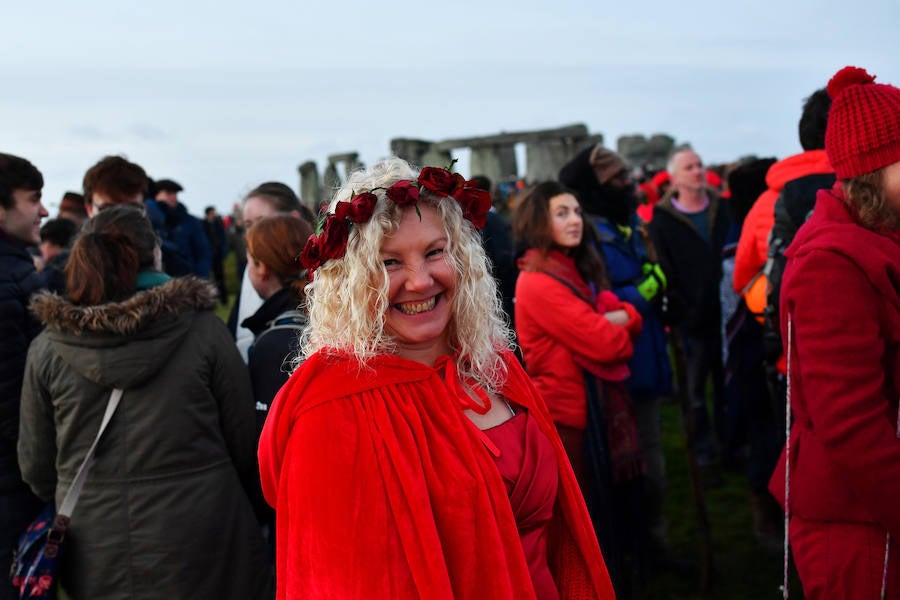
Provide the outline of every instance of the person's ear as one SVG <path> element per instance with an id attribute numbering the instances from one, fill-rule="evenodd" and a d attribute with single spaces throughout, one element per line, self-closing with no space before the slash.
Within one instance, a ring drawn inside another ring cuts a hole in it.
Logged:
<path id="1" fill-rule="evenodd" d="M 264 263 L 257 260 L 260 278 L 264 281 L 267 281 L 273 277 L 274 277 L 274 274 L 270 268 Z"/>

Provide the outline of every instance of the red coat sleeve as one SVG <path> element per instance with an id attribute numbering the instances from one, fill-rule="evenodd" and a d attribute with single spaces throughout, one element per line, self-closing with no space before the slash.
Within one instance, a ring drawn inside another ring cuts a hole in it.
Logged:
<path id="1" fill-rule="evenodd" d="M 900 513 L 897 509 L 897 500 L 900 496 L 900 441 L 897 437 L 897 400 L 886 395 L 886 370 L 894 367 L 885 362 L 886 349 L 878 307 L 885 301 L 858 267 L 845 256 L 830 251 L 814 250 L 795 259 L 783 296 L 782 314 L 790 314 L 793 327 L 793 377 L 800 379 L 794 389 L 802 390 L 795 413 L 796 419 L 808 419 L 811 431 L 822 443 L 829 466 L 870 514 L 885 526 L 894 537 L 900 536 Z M 782 320 L 784 340 L 787 340 L 787 318 Z"/>

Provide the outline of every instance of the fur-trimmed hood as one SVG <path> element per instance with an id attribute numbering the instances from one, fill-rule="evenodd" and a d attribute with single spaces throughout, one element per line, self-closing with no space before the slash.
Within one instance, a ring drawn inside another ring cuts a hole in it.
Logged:
<path id="1" fill-rule="evenodd" d="M 35 295 L 29 306 L 36 318 L 52 330 L 80 335 L 89 332 L 100 332 L 127 335 L 136 333 L 163 315 L 182 312 L 187 309 L 208 310 L 215 306 L 216 290 L 212 283 L 192 277 L 172 279 L 161 285 L 138 293 L 121 302 L 90 306 L 79 306 L 54 293 L 45 292 Z"/>
<path id="2" fill-rule="evenodd" d="M 187 335 L 209 335 L 209 329 L 218 318 L 212 311 L 216 293 L 213 284 L 191 277 L 173 279 L 157 287 L 137 293 L 124 301 L 93 306 L 78 306 L 55 294 L 42 292 L 32 300 L 31 307 L 36 317 L 46 325 L 44 332 L 34 341 L 32 351 L 55 355 L 78 375 L 103 386 L 131 388 L 139 385 L 159 372 L 175 353 Z"/>

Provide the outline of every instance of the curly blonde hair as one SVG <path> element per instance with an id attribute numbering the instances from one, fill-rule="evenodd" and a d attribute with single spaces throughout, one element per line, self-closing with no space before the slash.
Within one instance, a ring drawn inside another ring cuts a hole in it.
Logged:
<path id="1" fill-rule="evenodd" d="M 327 261 L 316 271 L 314 279 L 306 288 L 309 325 L 301 337 L 299 362 L 320 350 L 352 353 L 363 367 L 375 355 L 395 352 L 396 342 L 385 329 L 385 319 L 389 304 L 389 275 L 380 257 L 380 248 L 385 235 L 398 229 L 403 209 L 387 199 L 383 188 L 375 192 L 378 199 L 371 219 L 365 223 L 352 225 L 344 257 Z M 448 241 L 446 254 L 451 267 L 457 275 L 457 285 L 451 299 L 451 318 L 448 337 L 451 347 L 457 354 L 457 369 L 461 376 L 489 391 L 497 391 L 505 381 L 507 371 L 500 353 L 510 347 L 512 336 L 505 322 L 495 281 L 491 275 L 478 232 L 463 216 L 461 206 L 450 198 L 441 198 L 422 189 L 419 201 L 436 209 Z M 402 159 L 391 157 L 376 164 L 370 169 L 353 172 L 328 205 L 332 213 L 339 201 L 349 201 L 353 194 L 387 187 L 400 180 L 416 180 L 419 172 Z"/>

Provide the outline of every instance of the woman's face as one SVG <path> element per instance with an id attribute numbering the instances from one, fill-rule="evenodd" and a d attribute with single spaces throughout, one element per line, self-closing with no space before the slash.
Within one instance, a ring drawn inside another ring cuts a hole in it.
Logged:
<path id="1" fill-rule="evenodd" d="M 254 257 L 249 250 L 246 253 L 247 264 L 246 268 L 249 280 L 257 294 L 263 299 L 267 299 L 270 295 L 266 279 L 263 272 L 263 264 Z"/>
<path id="2" fill-rule="evenodd" d="M 549 204 L 551 233 L 554 244 L 565 249 L 575 248 L 580 244 L 583 233 L 583 225 L 582 210 L 576 198 L 572 194 L 564 193 L 551 198 Z"/>
<path id="3" fill-rule="evenodd" d="M 255 196 L 251 196 L 245 200 L 242 210 L 242 215 L 244 220 L 245 228 L 248 229 L 257 221 L 263 218 L 278 214 L 278 212 L 272 203 L 263 198 Z"/>
<path id="4" fill-rule="evenodd" d="M 387 332 L 394 337 L 401 357 L 432 365 L 436 359 L 449 352 L 448 329 L 451 319 L 450 300 L 456 288 L 457 276 L 446 255 L 447 239 L 437 211 L 430 206 L 420 203 L 421 221 L 414 207 L 406 207 L 403 211 L 398 229 L 390 235 L 386 235 L 381 243 L 380 255 L 389 276 L 388 306 L 385 322 Z"/>
<path id="5" fill-rule="evenodd" d="M 900 160 L 884 168 L 883 173 L 883 190 L 887 204 L 898 218 L 900 218 Z"/>

